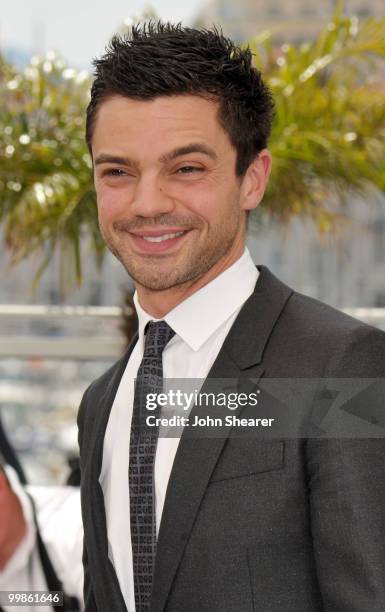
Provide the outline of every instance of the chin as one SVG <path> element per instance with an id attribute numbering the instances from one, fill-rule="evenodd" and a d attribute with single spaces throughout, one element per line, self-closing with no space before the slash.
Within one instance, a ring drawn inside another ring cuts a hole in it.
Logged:
<path id="1" fill-rule="evenodd" d="M 155 270 L 153 269 L 147 273 L 143 273 L 143 267 L 141 270 L 137 268 L 133 269 L 132 266 L 126 268 L 127 272 L 136 283 L 149 290 L 155 291 L 159 291 L 168 289 L 175 285 L 175 277 L 173 278 L 172 271 L 164 272 L 160 270 Z"/>
<path id="2" fill-rule="evenodd" d="M 148 290 L 153 291 L 164 291 L 176 287 L 181 286 L 194 280 L 196 276 L 192 273 L 194 272 L 182 274 L 174 265 L 171 269 L 165 270 L 160 266 L 156 268 L 154 267 L 146 273 L 143 272 L 143 268 L 129 269 L 126 268 L 128 273 L 133 279 L 137 283 Z"/>

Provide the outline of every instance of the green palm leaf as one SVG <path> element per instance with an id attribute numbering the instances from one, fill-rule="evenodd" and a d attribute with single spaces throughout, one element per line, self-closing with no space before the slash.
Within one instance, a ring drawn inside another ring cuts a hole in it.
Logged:
<path id="1" fill-rule="evenodd" d="M 314 42 L 298 46 L 284 45 L 278 49 L 273 46 L 269 35 L 265 32 L 248 42 L 255 55 L 255 63 L 263 72 L 276 98 L 276 114 L 270 145 L 274 160 L 272 176 L 263 205 L 264 214 L 285 223 L 297 214 L 313 218 L 321 231 L 329 230 L 343 214 L 343 206 L 353 192 L 366 193 L 375 189 L 385 192 L 385 92 L 380 76 L 385 54 L 385 18 L 371 18 L 361 23 L 354 17 L 346 17 L 338 5 L 333 20 Z M 90 77 L 86 73 L 68 69 L 61 58 L 48 54 L 46 58 L 34 59 L 24 71 L 17 70 L 0 59 L 0 217 L 7 246 L 14 264 L 35 252 L 41 252 L 41 264 L 35 279 L 35 286 L 57 248 L 61 256 L 60 286 L 63 291 L 82 281 L 82 259 L 80 245 L 85 239 L 89 239 L 91 251 L 99 264 L 103 260 L 104 246 L 98 229 L 96 205 L 91 172 L 91 162 L 84 140 L 85 109 L 89 98 Z"/>

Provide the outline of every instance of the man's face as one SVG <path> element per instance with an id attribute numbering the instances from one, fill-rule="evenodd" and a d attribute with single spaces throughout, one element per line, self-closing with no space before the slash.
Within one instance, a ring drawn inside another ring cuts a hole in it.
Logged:
<path id="1" fill-rule="evenodd" d="M 242 196 L 242 180 L 235 176 L 236 152 L 217 118 L 218 103 L 191 95 L 169 97 L 160 97 L 150 101 L 139 101 L 116 95 L 102 102 L 97 114 L 92 143 L 92 149 L 100 228 L 110 250 L 117 256 L 136 283 L 152 291 L 162 290 L 192 282 L 203 276 L 214 266 L 227 259 L 235 249 L 242 252 L 245 232 L 245 215 Z"/>

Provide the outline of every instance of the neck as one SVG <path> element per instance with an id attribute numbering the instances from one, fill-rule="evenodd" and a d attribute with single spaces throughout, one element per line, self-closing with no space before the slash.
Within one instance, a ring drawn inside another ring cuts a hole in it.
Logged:
<path id="1" fill-rule="evenodd" d="M 163 291 L 153 291 L 136 283 L 136 288 L 139 302 L 144 311 L 155 318 L 160 319 L 164 317 L 179 304 L 218 276 L 237 261 L 243 254 L 245 247 L 244 241 L 241 243 L 237 244 L 222 258 L 215 264 L 204 274 L 198 278 L 186 283 L 172 287 Z"/>

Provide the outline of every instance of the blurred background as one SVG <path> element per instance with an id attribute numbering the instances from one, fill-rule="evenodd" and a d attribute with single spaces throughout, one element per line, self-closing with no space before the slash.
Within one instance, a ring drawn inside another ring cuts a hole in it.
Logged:
<path id="1" fill-rule="evenodd" d="M 92 75 L 92 59 L 102 53 L 110 37 L 137 21 L 153 17 L 205 28 L 215 24 L 240 44 L 249 44 L 276 98 L 277 110 L 271 141 L 274 165 L 268 193 L 251 222 L 248 245 L 255 262 L 265 264 L 290 286 L 385 329 L 385 11 L 381 0 L 268 0 L 195 0 L 185 5 L 174 0 L 156 0 L 149 7 L 140 0 L 97 3 L 85 0 L 57 4 L 46 0 L 15 0 L 2 4 L 0 22 L 0 408 L 4 424 L 25 465 L 30 481 L 36 484 L 62 483 L 68 472 L 68 459 L 77 453 L 75 416 L 85 387 L 121 355 L 135 325 L 130 306 L 133 287 L 121 265 L 105 249 L 98 232 L 90 159 L 84 140 L 84 118 Z"/>

